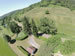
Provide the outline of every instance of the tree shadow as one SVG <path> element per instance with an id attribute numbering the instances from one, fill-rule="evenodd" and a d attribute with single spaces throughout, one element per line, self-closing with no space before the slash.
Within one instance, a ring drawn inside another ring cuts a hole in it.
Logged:
<path id="1" fill-rule="evenodd" d="M 31 54 L 25 49 L 21 46 L 20 46 L 24 51 L 28 53 L 28 56 L 31 56 Z"/>
<path id="2" fill-rule="evenodd" d="M 50 34 L 55 35 L 57 34 L 57 29 L 53 30 L 55 31 L 51 31 L 53 32 Z"/>
<path id="3" fill-rule="evenodd" d="M 5 40 L 9 43 L 12 44 L 13 44 L 17 41 L 14 39 L 10 39 L 12 38 L 8 35 L 4 35 Z"/>
<path id="4" fill-rule="evenodd" d="M 41 36 L 45 33 L 38 33 L 38 36 Z"/>
<path id="5" fill-rule="evenodd" d="M 20 40 L 24 40 L 28 38 L 28 36 L 27 36 L 22 39 Z"/>
<path id="6" fill-rule="evenodd" d="M 34 52 L 34 54 L 38 51 L 37 47 Z"/>
<path id="7" fill-rule="evenodd" d="M 14 39 L 10 41 L 10 44 L 13 44 L 17 41 Z"/>
<path id="8" fill-rule="evenodd" d="M 31 56 L 31 54 L 28 54 L 28 56 Z"/>
<path id="9" fill-rule="evenodd" d="M 10 42 L 11 41 L 11 37 L 9 35 L 5 35 L 5 40 L 6 38 L 7 42 Z"/>

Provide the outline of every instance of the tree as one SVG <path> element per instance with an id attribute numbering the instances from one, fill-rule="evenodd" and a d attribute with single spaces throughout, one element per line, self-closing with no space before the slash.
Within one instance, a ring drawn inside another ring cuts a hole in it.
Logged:
<path id="1" fill-rule="evenodd" d="M 46 7 L 50 4 L 51 0 L 42 0 L 40 6 L 42 7 Z"/>
<path id="2" fill-rule="evenodd" d="M 4 27 L 9 27 L 9 25 L 11 20 L 11 16 L 6 16 L 1 20 L 3 21 L 2 24 Z"/>
<path id="3" fill-rule="evenodd" d="M 14 22 L 10 22 L 10 25 L 9 25 L 12 32 L 18 34 L 21 30 L 22 28 L 19 26 Z"/>
<path id="4" fill-rule="evenodd" d="M 32 33 L 36 36 L 38 36 L 38 31 L 35 23 L 33 19 L 32 20 L 31 25 L 32 29 L 31 27 Z"/>
<path id="5" fill-rule="evenodd" d="M 54 32 L 56 28 L 53 20 L 50 19 L 50 21 L 48 18 L 44 17 L 45 18 L 40 19 L 40 23 L 39 26 L 40 24 L 39 28 L 42 33 L 51 34 L 49 33 L 54 33 Z"/>
<path id="6" fill-rule="evenodd" d="M 24 32 L 26 35 L 30 35 L 31 33 L 31 28 L 28 18 L 24 17 L 23 23 L 24 27 Z"/>
<path id="7" fill-rule="evenodd" d="M 59 5 L 65 7 L 66 7 L 72 10 L 75 10 L 75 0 L 42 0 L 41 3 L 41 5 L 39 6 L 46 7 L 51 4 L 55 5 Z"/>
<path id="8" fill-rule="evenodd" d="M 18 18 L 17 14 L 14 18 L 14 20 L 19 21 L 17 22 L 21 22 L 22 21 Z"/>

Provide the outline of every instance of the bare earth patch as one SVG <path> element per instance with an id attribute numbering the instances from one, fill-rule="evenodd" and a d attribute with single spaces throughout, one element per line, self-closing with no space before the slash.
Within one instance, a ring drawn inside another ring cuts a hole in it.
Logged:
<path id="1" fill-rule="evenodd" d="M 17 21 L 13 19 L 13 21 L 19 25 L 21 27 L 22 27 L 23 30 L 23 24 L 18 22 L 19 21 Z"/>
<path id="2" fill-rule="evenodd" d="M 67 40 L 71 40 L 72 39 L 65 38 L 61 38 L 61 41 L 64 42 Z"/>
<path id="3" fill-rule="evenodd" d="M 54 56 L 63 56 L 60 52 L 59 50 L 57 53 L 54 53 Z"/>
<path id="4" fill-rule="evenodd" d="M 46 38 L 48 38 L 52 36 L 49 34 L 43 34 L 42 36 Z"/>
<path id="5" fill-rule="evenodd" d="M 73 52 L 71 56 L 75 56 L 75 52 L 74 54 Z"/>
<path id="6" fill-rule="evenodd" d="M 39 49 L 40 45 L 36 43 L 37 42 L 33 39 L 35 38 L 34 35 L 30 35 L 32 36 L 29 36 L 29 40 L 28 43 L 38 49 Z"/>
<path id="7" fill-rule="evenodd" d="M 61 41 L 64 42 L 65 42 L 66 39 L 65 38 L 61 38 Z"/>

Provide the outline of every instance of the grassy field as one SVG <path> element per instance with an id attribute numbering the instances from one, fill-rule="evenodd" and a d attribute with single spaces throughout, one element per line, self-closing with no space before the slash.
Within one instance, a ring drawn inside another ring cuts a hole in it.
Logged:
<path id="1" fill-rule="evenodd" d="M 16 55 L 11 49 L 8 45 L 6 41 L 0 36 L 0 56 L 16 56 Z"/>
<path id="2" fill-rule="evenodd" d="M 12 33 L 8 30 L 3 27 L 2 28 L 1 26 L 2 30 L 0 30 L 0 56 L 17 56 L 11 49 L 8 45 L 8 44 L 3 37 L 3 34 L 8 34 L 12 35 Z"/>

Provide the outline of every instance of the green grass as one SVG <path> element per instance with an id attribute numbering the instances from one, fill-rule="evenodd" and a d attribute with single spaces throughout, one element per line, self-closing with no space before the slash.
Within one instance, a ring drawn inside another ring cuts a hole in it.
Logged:
<path id="1" fill-rule="evenodd" d="M 66 40 L 63 44 L 62 43 L 60 49 L 61 53 L 65 55 L 65 54 L 69 54 L 67 55 L 74 53 L 75 51 L 75 41 L 70 40 Z"/>
<path id="2" fill-rule="evenodd" d="M 3 34 L 9 34 L 11 36 L 12 35 L 11 31 L 10 31 L 7 29 L 1 26 L 0 27 L 3 29 L 1 30 L 0 31 L 0 56 L 16 56 L 16 55 L 9 46 L 7 42 L 8 41 L 5 41 L 4 37 L 3 39 Z"/>
<path id="3" fill-rule="evenodd" d="M 51 44 L 54 43 L 55 45 L 59 43 L 59 45 L 56 46 L 56 47 L 54 48 L 54 52 L 57 52 L 60 51 L 63 55 L 69 55 L 75 52 L 75 40 L 74 39 L 69 39 L 68 37 L 70 37 L 64 34 L 61 34 L 61 33 L 58 34 L 53 36 L 52 38 L 50 38 L 50 42 L 49 43 L 51 43 Z M 66 40 L 64 42 L 62 42 L 61 38 L 65 38 Z M 52 40 L 52 43 L 51 43 Z M 54 39 L 53 38 L 54 38 Z"/>
<path id="4" fill-rule="evenodd" d="M 8 45 L 6 41 L 0 36 L 0 56 L 16 56 L 16 55 L 11 49 Z"/>
<path id="5" fill-rule="evenodd" d="M 16 40 L 21 40 L 26 38 L 27 37 L 23 31 L 21 31 L 18 35 L 18 37 L 16 37 Z"/>
<path id="6" fill-rule="evenodd" d="M 74 39 L 71 39 L 71 38 L 69 39 L 69 36 L 65 35 L 65 34 L 62 34 L 60 33 L 54 36 L 53 36 L 53 38 L 52 38 L 53 40 L 50 39 L 50 41 L 52 41 L 51 45 L 53 43 L 58 44 L 59 43 L 59 45 L 56 46 L 56 47 L 54 48 L 54 52 L 57 53 L 59 50 L 63 55 L 70 55 L 75 52 L 75 40 Z M 66 39 L 64 42 L 62 42 L 61 38 L 65 38 Z M 56 40 L 57 42 L 55 42 Z M 61 42 L 59 43 L 59 41 Z M 55 38 L 54 38 L 55 37 Z M 53 38 L 54 38 L 54 39 Z M 60 40 L 59 39 L 60 39 Z M 50 42 L 49 43 L 50 43 Z"/>
<path id="7" fill-rule="evenodd" d="M 25 55 L 26 56 L 28 56 L 29 55 L 27 51 L 22 48 L 24 47 L 20 46 L 17 46 L 19 50 L 23 52 Z"/>
<path id="8" fill-rule="evenodd" d="M 39 50 L 37 54 L 37 56 L 50 56 L 51 54 L 52 53 L 53 53 L 56 47 L 60 45 L 61 41 L 61 37 L 58 37 L 58 34 L 55 38 L 55 36 L 50 37 L 45 43 L 41 45 Z M 58 50 L 57 48 L 56 52 Z"/>
<path id="9" fill-rule="evenodd" d="M 64 40 L 66 41 L 62 42 L 61 38 L 69 39 L 67 38 L 69 37 L 64 34 L 60 33 L 56 35 L 54 35 L 48 39 L 45 43 L 42 44 L 36 56 L 44 56 L 51 55 L 51 53 L 57 53 L 59 51 L 64 55 L 70 55 L 75 52 L 75 41 L 70 39 L 68 40 Z M 45 41 L 45 40 L 46 39 L 42 40 Z M 44 52 L 44 50 L 45 50 L 45 51 Z"/>
<path id="10" fill-rule="evenodd" d="M 41 36 L 39 37 L 38 38 L 44 41 L 47 41 L 48 39 L 44 37 Z"/>
<path id="11" fill-rule="evenodd" d="M 0 35 L 4 36 L 2 35 L 5 34 L 10 36 L 14 35 L 13 34 L 9 28 L 5 28 L 2 26 L 0 26 L 0 28 L 3 30 L 0 30 L 1 35 L 0 33 Z"/>

